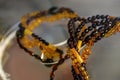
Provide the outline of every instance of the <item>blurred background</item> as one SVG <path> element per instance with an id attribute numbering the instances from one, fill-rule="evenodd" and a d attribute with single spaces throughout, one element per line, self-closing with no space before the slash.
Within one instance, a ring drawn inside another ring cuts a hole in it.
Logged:
<path id="1" fill-rule="evenodd" d="M 26 0 L 0 0 L 0 37 L 4 35 L 13 25 L 20 21 L 21 16 L 25 15 L 24 14 L 32 12 L 38 10 L 46 10 L 51 7 L 53 6 L 64 7 L 68 7 L 72 9 L 81 16 L 85 16 L 85 17 L 94 15 L 99 14 L 107 14 L 115 16 L 120 16 L 120 0 L 28 0 L 30 1 Z M 120 80 L 120 62 L 119 64 L 120 58 L 120 34 L 117 34 L 109 38 L 104 39 L 95 44 L 94 48 L 93 49 L 93 53 L 90 57 L 88 61 L 87 66 L 88 71 L 90 74 L 91 80 Z M 16 52 L 10 52 L 13 53 L 8 61 L 5 65 L 5 71 L 9 73 L 11 73 L 12 80 L 49 80 L 49 73 L 50 69 L 47 68 L 42 65 L 37 61 L 33 59 L 31 61 L 31 57 L 27 55 L 19 54 L 15 51 L 17 45 L 10 47 L 10 51 L 14 51 Z M 57 77 L 56 80 L 70 80 L 74 79 L 71 76 L 70 70 L 71 69 L 66 66 L 67 64 L 62 66 L 58 72 L 57 73 L 56 71 L 58 79 Z M 21 50 L 20 49 L 21 53 L 26 53 Z M 62 72 L 60 71 L 64 72 L 62 74 L 58 74 Z M 13 56 L 16 55 L 17 57 Z M 70 63 L 69 60 L 68 63 Z M 67 69 L 68 71 L 65 70 Z M 64 79 L 63 78 L 64 75 Z"/>

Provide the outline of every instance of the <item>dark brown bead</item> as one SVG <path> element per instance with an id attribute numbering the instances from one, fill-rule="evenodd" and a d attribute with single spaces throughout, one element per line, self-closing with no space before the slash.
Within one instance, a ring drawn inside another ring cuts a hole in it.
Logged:
<path id="1" fill-rule="evenodd" d="M 99 32 L 101 32 L 106 28 L 103 26 L 99 28 L 98 31 Z"/>
<path id="2" fill-rule="evenodd" d="M 107 19 L 109 19 L 111 17 L 108 15 L 103 16 Z"/>
<path id="3" fill-rule="evenodd" d="M 85 32 L 82 32 L 81 36 L 83 37 L 87 34 Z"/>
<path id="4" fill-rule="evenodd" d="M 104 37 L 106 35 L 103 33 L 101 33 L 100 37 Z"/>
<path id="5" fill-rule="evenodd" d="M 96 28 L 97 24 L 95 23 L 93 23 L 92 26 L 94 28 Z"/>
<path id="6" fill-rule="evenodd" d="M 91 35 L 88 35 L 85 39 L 86 44 L 91 38 Z"/>
<path id="7" fill-rule="evenodd" d="M 56 51 L 57 52 L 61 54 L 63 54 L 63 51 L 57 48 Z"/>
<path id="8" fill-rule="evenodd" d="M 92 37 L 96 35 L 98 32 L 97 31 L 93 31 L 91 34 Z"/>
<path id="9" fill-rule="evenodd" d="M 85 29 L 85 33 L 88 33 L 90 31 L 87 29 Z"/>
<path id="10" fill-rule="evenodd" d="M 92 18 L 90 17 L 87 18 L 88 21 L 92 21 Z"/>
<path id="11" fill-rule="evenodd" d="M 101 15 L 101 19 L 105 18 L 105 16 L 103 15 Z"/>
<path id="12" fill-rule="evenodd" d="M 101 40 L 102 37 L 99 36 L 95 39 L 97 40 Z"/>
<path id="13" fill-rule="evenodd" d="M 89 26 L 88 29 L 90 31 L 94 28 L 91 26 Z"/>
<path id="14" fill-rule="evenodd" d="M 100 15 L 96 15 L 96 18 L 99 19 L 100 19 Z"/>

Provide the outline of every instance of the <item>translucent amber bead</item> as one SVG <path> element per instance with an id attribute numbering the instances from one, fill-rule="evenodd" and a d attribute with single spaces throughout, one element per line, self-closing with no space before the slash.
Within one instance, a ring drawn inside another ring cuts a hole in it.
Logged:
<path id="1" fill-rule="evenodd" d="M 25 35 L 32 35 L 32 32 L 30 30 L 26 29 L 25 30 Z"/>
<path id="2" fill-rule="evenodd" d="M 43 22 L 41 20 L 41 19 L 38 18 L 37 21 L 39 23 Z"/>
<path id="3" fill-rule="evenodd" d="M 80 57 L 78 53 L 73 47 L 71 50 L 73 55 L 75 56 L 78 61 L 79 59 L 79 63 L 82 63 L 83 61 L 81 57 L 81 55 Z"/>
<path id="4" fill-rule="evenodd" d="M 85 80 L 89 80 L 89 76 L 87 76 L 86 75 Z"/>
<path id="5" fill-rule="evenodd" d="M 80 70 L 82 71 L 86 70 L 82 67 L 80 67 Z"/>
<path id="6" fill-rule="evenodd" d="M 82 42 L 83 41 L 79 40 L 77 45 L 78 51 L 79 53 L 81 48 L 82 43 Z"/>

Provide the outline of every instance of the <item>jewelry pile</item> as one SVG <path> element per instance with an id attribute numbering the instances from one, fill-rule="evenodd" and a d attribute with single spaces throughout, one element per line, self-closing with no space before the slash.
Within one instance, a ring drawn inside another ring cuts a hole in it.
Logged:
<path id="1" fill-rule="evenodd" d="M 95 43 L 103 38 L 106 38 L 116 33 L 116 32 L 120 32 L 120 18 L 118 17 L 111 16 L 107 15 L 97 15 L 85 18 L 86 17 L 79 17 L 75 12 L 68 8 L 63 8 L 65 7 L 59 8 L 53 7 L 49 9 L 50 10 L 39 12 L 41 11 L 39 11 L 24 15 L 21 19 L 21 21 L 19 25 L 19 29 L 16 33 L 16 35 L 17 41 L 20 47 L 20 48 L 24 49 L 24 51 L 42 62 L 43 63 L 51 63 L 55 61 L 55 59 L 56 57 L 58 62 L 52 65 L 53 66 L 52 71 L 50 75 L 50 80 L 53 80 L 55 76 L 54 73 L 57 69 L 59 65 L 63 64 L 66 59 L 71 58 L 72 63 L 71 67 L 71 71 L 74 78 L 74 80 L 90 80 L 86 67 L 86 63 L 89 56 L 92 52 L 91 50 Z M 57 47 L 43 39 L 44 38 L 40 37 L 33 32 L 34 29 L 43 22 L 54 22 L 59 20 L 62 19 L 69 19 L 67 28 L 68 28 L 69 37 L 67 43 L 68 45 L 66 46 L 67 52 L 65 56 L 62 55 L 64 54 L 63 50 L 58 47 Z M 34 48 L 37 47 L 41 50 L 42 54 L 46 56 L 47 59 L 43 59 L 38 55 L 34 53 L 33 48 Z M 83 50 L 81 52 L 81 47 L 82 47 L 84 46 Z"/>

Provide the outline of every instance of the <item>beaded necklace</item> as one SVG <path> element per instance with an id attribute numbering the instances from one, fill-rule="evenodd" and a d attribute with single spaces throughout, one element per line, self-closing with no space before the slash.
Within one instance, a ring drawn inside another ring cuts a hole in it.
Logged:
<path id="1" fill-rule="evenodd" d="M 120 32 L 120 18 L 107 15 L 98 15 L 86 18 L 82 17 L 78 17 L 78 15 L 70 9 L 68 8 L 58 8 L 54 7 L 52 8 L 48 9 L 50 10 L 39 12 L 41 11 L 31 13 L 26 15 L 22 17 L 21 22 L 19 25 L 19 29 L 16 34 L 18 45 L 19 43 L 19 46 L 32 56 L 44 63 L 49 62 L 47 63 L 51 63 L 53 62 L 53 58 L 59 58 L 58 62 L 53 65 L 52 71 L 50 75 L 50 80 L 53 80 L 55 76 L 54 73 L 57 70 L 58 66 L 62 64 L 66 59 L 71 58 L 72 63 L 71 70 L 74 80 L 90 80 L 86 67 L 86 63 L 88 58 L 92 51 L 91 52 L 92 47 L 94 44 L 95 43 L 103 38 L 104 38 L 108 37 L 117 32 Z M 35 28 L 41 23 L 45 21 L 50 22 L 54 22 L 54 21 L 62 19 L 63 18 L 68 18 L 70 19 L 68 23 L 68 29 L 69 37 L 67 42 L 68 46 L 67 49 L 67 53 L 63 58 L 62 54 L 64 54 L 62 50 L 58 47 L 57 47 L 43 39 L 34 33 L 33 32 L 34 28 Z M 47 58 L 47 60 L 43 60 L 39 55 L 33 53 L 35 52 L 30 49 L 35 47 L 35 46 L 39 47 L 39 48 L 42 52 Z M 84 47 L 81 53 L 80 51 L 81 47 L 85 46 Z M 32 36 L 32 40 L 29 39 L 28 36 Z"/>

